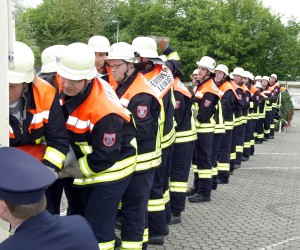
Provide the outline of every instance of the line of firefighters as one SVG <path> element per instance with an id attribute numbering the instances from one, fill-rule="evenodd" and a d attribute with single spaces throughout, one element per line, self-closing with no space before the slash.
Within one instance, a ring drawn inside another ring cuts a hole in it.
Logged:
<path id="1" fill-rule="evenodd" d="M 217 185 L 228 183 L 230 174 L 254 153 L 254 143 L 261 143 L 265 140 L 274 138 L 275 111 L 280 90 L 276 75 L 255 79 L 251 73 L 235 67 L 231 79 L 226 65 L 220 64 L 216 67 L 215 59 L 205 56 L 197 62 L 198 67 L 191 76 L 194 86 L 193 94 L 189 92 L 180 79 L 183 75 L 180 69 L 180 57 L 170 46 L 168 38 L 153 36 L 135 38 L 131 44 L 121 42 L 110 45 L 108 39 L 102 36 L 92 36 L 87 44 L 75 43 L 68 45 L 55 45 L 45 49 L 42 54 L 42 68 L 38 74 L 34 74 L 34 56 L 32 51 L 25 43 L 15 42 L 14 67 L 9 70 L 10 116 L 10 146 L 18 147 L 40 159 L 58 178 L 46 191 L 47 210 L 55 215 L 60 213 L 62 193 L 66 194 L 68 205 L 67 215 L 80 214 L 89 222 L 98 241 L 100 249 L 147 249 L 148 244 L 162 245 L 168 232 L 168 225 L 181 222 L 181 213 L 185 208 L 186 195 L 191 203 L 210 202 L 211 191 L 217 189 Z M 187 184 L 191 163 L 194 171 L 194 186 L 187 192 Z M 121 230 L 121 240 L 115 236 L 116 223 Z M 164 55 L 158 56 L 157 49 Z"/>

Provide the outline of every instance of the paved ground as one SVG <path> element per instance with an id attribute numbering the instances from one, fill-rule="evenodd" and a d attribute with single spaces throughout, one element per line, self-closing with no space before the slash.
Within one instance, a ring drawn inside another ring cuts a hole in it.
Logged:
<path id="1" fill-rule="evenodd" d="M 192 204 L 187 202 L 186 210 L 182 215 L 183 223 L 170 226 L 170 234 L 166 237 L 164 246 L 149 246 L 148 250 L 199 249 L 208 250 L 213 249 L 232 250 L 254 249 L 261 250 L 275 249 L 280 250 L 287 249 L 300 250 L 300 111 L 296 111 L 291 127 L 286 131 L 275 134 L 275 139 L 255 146 L 255 155 L 247 162 L 242 162 L 242 167 L 234 172 L 228 185 L 219 185 L 218 190 L 212 192 L 212 202 L 203 204 Z"/>

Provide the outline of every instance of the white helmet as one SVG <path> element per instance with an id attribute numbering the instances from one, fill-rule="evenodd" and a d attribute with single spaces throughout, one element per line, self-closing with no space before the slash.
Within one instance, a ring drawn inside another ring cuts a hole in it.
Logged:
<path id="1" fill-rule="evenodd" d="M 264 76 L 263 75 L 262 80 L 266 80 L 269 81 L 269 77 L 268 76 Z"/>
<path id="2" fill-rule="evenodd" d="M 43 50 L 41 57 L 42 64 L 41 71 L 39 72 L 45 73 L 56 72 L 56 67 L 60 57 L 63 51 L 63 49 L 67 47 L 66 45 L 53 45 Z"/>
<path id="3" fill-rule="evenodd" d="M 196 68 L 190 76 L 191 80 L 192 78 L 193 75 L 197 75 L 199 70 L 197 69 Z"/>
<path id="4" fill-rule="evenodd" d="M 158 58 L 157 47 L 156 41 L 152 38 L 148 37 L 136 37 L 132 42 L 132 46 L 133 46 L 135 51 L 139 53 L 139 56 L 149 58 Z"/>
<path id="5" fill-rule="evenodd" d="M 275 74 L 271 74 L 270 78 L 271 77 L 272 77 L 276 79 L 277 81 L 277 75 Z"/>
<path id="6" fill-rule="evenodd" d="M 218 70 L 219 71 L 223 71 L 221 72 L 226 73 L 224 74 L 228 76 L 229 75 L 228 71 L 228 67 L 227 66 L 223 64 L 219 64 L 215 69 L 215 71 Z"/>
<path id="7" fill-rule="evenodd" d="M 125 42 L 120 42 L 112 45 L 109 52 L 108 53 L 107 59 L 119 59 L 123 60 L 127 62 L 135 63 L 135 55 L 134 51 L 133 46 Z"/>
<path id="8" fill-rule="evenodd" d="M 262 76 L 258 75 L 255 77 L 256 82 L 257 80 L 261 80 L 262 78 Z"/>
<path id="9" fill-rule="evenodd" d="M 257 81 L 257 83 L 256 81 L 254 86 L 257 88 L 262 88 L 262 86 L 261 82 Z"/>
<path id="10" fill-rule="evenodd" d="M 82 43 L 74 43 L 67 46 L 64 50 L 58 65 L 57 66 L 57 73 L 61 76 L 68 79 L 73 80 L 80 80 L 84 79 L 89 80 L 93 79 L 97 75 L 97 71 L 95 67 L 95 54 L 91 47 L 86 44 Z"/>
<path id="11" fill-rule="evenodd" d="M 9 69 L 8 74 L 8 82 L 11 83 L 16 84 L 25 83 L 23 82 L 29 83 L 33 81 L 34 77 L 34 56 L 33 52 L 29 46 L 21 42 L 15 41 L 14 46 L 13 68 Z"/>
<path id="12" fill-rule="evenodd" d="M 244 69 L 240 67 L 237 67 L 233 70 L 232 75 L 238 75 L 243 77 L 244 75 Z"/>
<path id="13" fill-rule="evenodd" d="M 215 60 L 212 58 L 208 56 L 204 56 L 200 59 L 201 60 L 197 62 L 197 65 L 203 67 L 207 69 L 212 73 L 214 73 L 215 68 L 216 64 Z"/>
<path id="14" fill-rule="evenodd" d="M 106 37 L 102 36 L 94 36 L 90 38 L 88 42 L 88 45 L 93 48 L 94 52 L 109 52 L 110 48 L 110 43 L 108 39 Z"/>

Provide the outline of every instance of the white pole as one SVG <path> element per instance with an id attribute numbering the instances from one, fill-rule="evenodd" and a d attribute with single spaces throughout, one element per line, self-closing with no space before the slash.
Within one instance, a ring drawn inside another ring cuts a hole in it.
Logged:
<path id="1" fill-rule="evenodd" d="M 14 32 L 14 28 L 11 27 L 14 26 L 14 17 L 12 4 L 12 0 L 1 1 L 0 16 L 0 26 L 1 30 L 0 43 L 0 74 L 1 78 L 0 85 L 1 92 L 0 105 L 0 147 L 9 146 L 9 106 L 8 67 L 8 63 L 9 47 L 12 53 L 13 50 L 12 39 L 9 46 L 9 32 Z M 8 237 L 8 233 L 9 227 L 8 223 L 0 219 L 0 242 L 1 242 Z M 11 33 L 10 37 L 14 39 L 15 35 Z"/>

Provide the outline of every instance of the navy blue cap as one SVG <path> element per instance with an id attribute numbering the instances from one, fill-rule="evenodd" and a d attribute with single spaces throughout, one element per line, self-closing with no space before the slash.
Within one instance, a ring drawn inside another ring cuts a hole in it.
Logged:
<path id="1" fill-rule="evenodd" d="M 7 201 L 14 204 L 32 204 L 41 200 L 45 193 L 46 188 L 52 184 L 56 179 L 55 175 L 43 164 L 32 156 L 22 150 L 12 147 L 0 147 L 0 199 Z"/>

